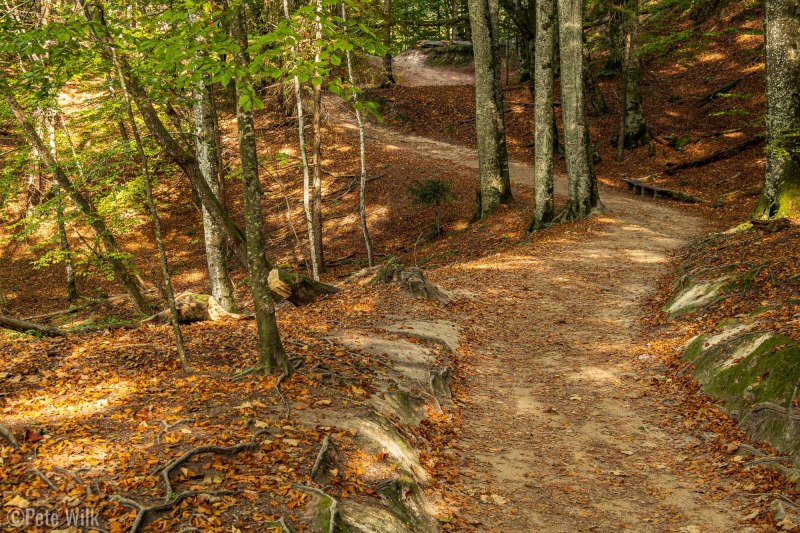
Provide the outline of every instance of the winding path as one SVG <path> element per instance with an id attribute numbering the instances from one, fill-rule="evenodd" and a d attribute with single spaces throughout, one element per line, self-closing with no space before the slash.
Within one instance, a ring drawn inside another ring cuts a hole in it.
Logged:
<path id="1" fill-rule="evenodd" d="M 603 187 L 600 194 L 609 212 L 597 217 L 598 230 L 579 237 L 563 227 L 563 237 L 545 246 L 535 242 L 500 254 L 442 269 L 431 274 L 446 287 L 466 287 L 475 293 L 477 315 L 454 317 L 481 342 L 463 377 L 466 386 L 459 395 L 463 412 L 463 431 L 453 447 L 463 459 L 462 473 L 467 480 L 466 494 L 479 503 L 464 511 L 471 531 L 536 532 L 683 531 L 687 533 L 750 531 L 740 520 L 747 511 L 733 507 L 733 491 L 720 480 L 713 484 L 683 467 L 692 447 L 702 448 L 702 441 L 691 435 L 658 429 L 658 419 L 664 412 L 635 359 L 648 354 L 640 321 L 644 316 L 644 302 L 670 264 L 671 254 L 691 239 L 702 234 L 703 221 L 673 207 L 668 201 L 646 200 Z M 373 127 L 367 133 L 372 140 L 471 168 L 478 168 L 475 150 Z M 510 167 L 515 187 L 532 187 L 532 166 L 514 161 Z M 565 177 L 557 179 L 557 191 L 565 192 Z M 439 77 L 432 78 L 431 85 L 441 84 Z M 425 78 L 428 67 L 416 76 Z"/>

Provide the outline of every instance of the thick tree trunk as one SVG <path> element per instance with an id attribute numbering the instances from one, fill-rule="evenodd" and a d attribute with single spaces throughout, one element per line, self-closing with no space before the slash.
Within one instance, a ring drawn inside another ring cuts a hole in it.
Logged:
<path id="1" fill-rule="evenodd" d="M 501 204 L 511 199 L 511 192 L 505 138 L 505 130 L 499 74 L 499 62 L 496 38 L 496 13 L 492 10 L 498 6 L 494 0 L 469 0 L 469 10 L 475 65 L 476 123 L 481 188 L 479 209 L 477 216 L 484 217 L 498 209 Z"/>
<path id="2" fill-rule="evenodd" d="M 641 89 L 641 63 L 638 53 L 638 0 L 630 0 L 625 3 L 624 44 L 623 69 L 624 87 L 622 93 L 621 111 L 622 113 L 621 122 L 620 141 L 624 149 L 634 148 L 650 142 L 647 124 L 644 116 L 643 101 Z"/>
<path id="3" fill-rule="evenodd" d="M 36 323 L 26 321 L 0 314 L 0 328 L 13 330 L 14 331 L 25 333 L 32 332 L 44 336 L 56 337 L 65 336 L 68 334 L 66 331 Z"/>
<path id="4" fill-rule="evenodd" d="M 567 206 L 559 216 L 559 220 L 564 221 L 588 216 L 595 208 L 601 208 L 594 169 L 585 110 L 583 74 L 583 15 L 584 5 L 582 0 L 558 0 L 559 39 L 561 66 L 561 91 L 565 152 L 569 182 L 569 197 Z"/>
<path id="5" fill-rule="evenodd" d="M 215 195 L 219 198 L 221 190 L 219 176 L 215 108 L 210 83 L 204 78 L 198 82 L 196 87 L 194 111 L 197 161 L 204 178 Z M 224 310 L 232 312 L 235 307 L 232 284 L 226 262 L 225 237 L 224 232 L 206 207 L 202 205 L 206 258 L 212 295 Z"/>
<path id="6" fill-rule="evenodd" d="M 348 76 L 351 86 L 352 94 L 351 98 L 353 103 L 359 134 L 360 175 L 359 192 L 359 216 L 366 249 L 369 267 L 374 267 L 374 257 L 366 213 L 366 193 L 367 169 L 365 131 L 364 123 L 360 107 L 359 106 L 357 89 L 353 71 L 351 54 L 349 50 L 345 51 Z M 451 15 L 454 19 L 456 15 L 456 1 L 452 0 L 451 5 Z M 342 12 L 342 18 L 346 24 L 347 19 L 346 8 L 344 2 L 341 6 Z M 453 40 L 455 40 L 455 22 L 453 28 Z"/>
<path id="7" fill-rule="evenodd" d="M 264 254 L 265 244 L 262 223 L 262 192 L 260 183 L 255 134 L 252 110 L 244 107 L 237 97 L 237 124 L 243 186 L 247 250 L 247 262 L 258 332 L 259 346 L 259 361 L 255 368 L 266 373 L 281 372 L 289 374 L 291 369 L 279 335 L 275 314 L 274 302 L 270 293 L 268 281 L 270 270 Z M 244 4 L 240 4 L 234 13 L 232 24 L 232 33 L 240 49 L 237 55 L 237 61 L 245 72 L 250 68 L 246 23 Z M 251 83 L 248 78 L 237 80 L 238 87 L 246 87 Z"/>
<path id="8" fill-rule="evenodd" d="M 146 301 L 135 278 L 131 273 L 129 267 L 121 258 L 123 254 L 113 235 L 97 212 L 93 204 L 76 189 L 47 149 L 28 118 L 19 104 L 1 72 L 0 73 L 0 92 L 4 97 L 19 124 L 44 164 L 50 168 L 57 183 L 69 196 L 87 220 L 102 241 L 106 250 L 106 258 L 114 272 L 129 294 L 136 309 L 142 313 L 149 314 L 149 306 Z"/>
<path id="9" fill-rule="evenodd" d="M 534 217 L 531 227 L 532 232 L 550 224 L 554 217 L 554 188 L 553 177 L 554 155 L 554 111 L 553 107 L 554 97 L 554 50 L 555 0 L 538 0 L 536 3 L 538 12 L 534 77 L 535 81 L 535 181 L 534 186 L 535 200 Z"/>
<path id="10" fill-rule="evenodd" d="M 754 213 L 754 218 L 764 218 L 779 217 L 800 212 L 800 0 L 766 0 L 765 32 L 766 36 L 766 97 L 767 101 L 766 124 L 768 144 L 767 151 L 767 163 L 764 192 Z"/>

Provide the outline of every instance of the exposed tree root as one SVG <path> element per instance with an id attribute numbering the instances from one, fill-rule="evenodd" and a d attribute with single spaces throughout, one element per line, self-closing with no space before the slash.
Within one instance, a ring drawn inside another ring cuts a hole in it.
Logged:
<path id="1" fill-rule="evenodd" d="M 206 491 L 188 490 L 174 495 L 172 488 L 170 477 L 173 470 L 186 461 L 195 456 L 208 453 L 231 456 L 243 451 L 255 450 L 260 445 L 255 439 L 263 432 L 256 432 L 249 442 L 243 443 L 228 447 L 211 445 L 201 446 L 191 449 L 155 472 L 161 472 L 165 494 L 163 503 L 148 506 L 131 499 L 122 496 L 112 495 L 110 499 L 136 510 L 137 515 L 128 533 L 137 533 L 145 520 L 150 513 L 160 512 L 168 510 L 185 499 L 197 496 L 219 496 L 236 494 L 240 491 L 223 490 L 219 491 Z"/>
<path id="2" fill-rule="evenodd" d="M 329 521 L 328 533 L 334 533 L 336 528 L 336 522 L 338 515 L 338 501 L 327 493 L 320 489 L 297 483 L 294 483 L 293 486 L 298 489 L 309 493 L 313 493 L 328 499 L 331 503 L 329 509 L 330 516 Z"/>
<path id="3" fill-rule="evenodd" d="M 193 457 L 202 454 L 210 453 L 220 455 L 231 456 L 241 452 L 255 449 L 259 445 L 251 440 L 251 442 L 238 444 L 230 447 L 225 447 L 210 445 L 196 447 L 188 451 L 178 458 L 172 461 L 160 470 L 165 488 L 165 496 L 164 503 L 168 503 L 173 493 L 170 478 L 172 471 L 181 464 Z"/>
<path id="4" fill-rule="evenodd" d="M 250 375 L 261 373 L 267 374 L 267 370 L 266 365 L 259 363 L 239 372 L 233 375 L 229 380 L 233 382 L 239 381 L 246 377 Z"/>
<path id="5" fill-rule="evenodd" d="M 189 418 L 187 419 L 182 419 L 172 424 L 167 424 L 167 422 L 162 420 L 161 422 L 163 427 L 157 435 L 156 440 L 156 444 L 161 444 L 161 440 L 165 433 L 178 426 L 184 423 L 194 422 L 196 420 L 193 418 Z"/>
<path id="6" fill-rule="evenodd" d="M 180 493 L 174 498 L 165 503 L 149 506 L 145 506 L 134 500 L 119 496 L 111 496 L 110 499 L 128 507 L 130 507 L 138 511 L 135 519 L 128 533 L 137 533 L 142 525 L 148 514 L 156 512 L 162 512 L 170 509 L 187 498 L 204 495 L 209 496 L 235 495 L 239 491 L 201 491 L 189 490 Z"/>
<path id="7" fill-rule="evenodd" d="M 296 533 L 296 530 L 292 527 L 286 522 L 284 517 L 281 517 L 279 520 L 273 521 L 264 522 L 263 525 L 268 528 L 275 528 L 279 527 L 282 533 Z"/>
<path id="8" fill-rule="evenodd" d="M 727 159 L 740 153 L 750 147 L 761 144 L 766 138 L 764 134 L 759 134 L 741 143 L 716 152 L 708 156 L 695 160 L 669 166 L 663 173 L 669 175 L 675 174 L 684 169 L 701 167 L 721 160 Z"/>
<path id="9" fill-rule="evenodd" d="M 325 459 L 325 456 L 328 450 L 331 445 L 331 439 L 330 434 L 326 434 L 323 440 L 310 474 L 312 479 L 315 479 Z"/>
<path id="10" fill-rule="evenodd" d="M 291 421 L 291 405 L 290 403 L 283 393 L 281 387 L 282 382 L 290 375 L 287 373 L 282 373 L 277 380 L 274 387 L 281 399 L 284 404 L 286 411 L 286 419 Z"/>
<path id="11" fill-rule="evenodd" d="M 35 475 L 40 479 L 52 490 L 57 491 L 59 490 L 57 486 L 42 472 L 36 468 L 29 468 L 27 471 Z"/>
<path id="12" fill-rule="evenodd" d="M 11 431 L 4 426 L 0 425 L 0 435 L 15 449 L 19 448 L 19 444 Z"/>

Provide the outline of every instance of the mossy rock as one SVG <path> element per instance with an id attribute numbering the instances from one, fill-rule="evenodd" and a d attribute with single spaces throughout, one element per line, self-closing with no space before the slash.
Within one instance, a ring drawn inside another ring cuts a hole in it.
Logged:
<path id="1" fill-rule="evenodd" d="M 316 521 L 319 531 L 327 533 L 330 531 L 331 511 L 332 499 L 328 497 L 320 497 L 317 503 L 315 512 L 316 516 Z M 338 511 L 337 509 L 335 526 L 333 530 L 336 533 L 350 533 L 350 530 Z"/>
<path id="2" fill-rule="evenodd" d="M 711 396 L 720 400 L 725 410 L 738 418 L 743 429 L 757 439 L 768 441 L 775 448 L 794 455 L 800 454 L 800 417 L 786 411 L 785 407 L 791 403 L 800 375 L 800 346 L 791 339 L 765 331 L 753 331 L 740 334 L 729 334 L 737 329 L 730 328 L 717 335 L 714 343 L 708 341 L 713 337 L 707 333 L 699 336 L 689 343 L 684 352 L 683 359 L 694 363 L 693 375 L 703 386 L 703 391 Z"/>
<path id="3" fill-rule="evenodd" d="M 377 488 L 381 496 L 381 502 L 358 501 L 360 502 L 348 501 L 340 502 L 340 510 L 349 531 L 369 533 L 434 533 L 439 531 L 439 525 L 433 515 L 433 509 L 424 492 L 414 480 L 406 476 L 381 483 Z"/>
<path id="4" fill-rule="evenodd" d="M 683 277 L 678 287 L 663 308 L 673 318 L 711 305 L 729 296 L 743 291 L 747 289 L 757 273 L 756 270 L 735 274 L 727 274 L 708 280 L 698 280 L 691 273 Z"/>
<path id="5" fill-rule="evenodd" d="M 387 416 L 394 417 L 407 427 L 416 427 L 421 421 L 427 417 L 424 399 L 408 391 L 398 387 L 398 388 L 386 391 L 378 395 L 372 396 L 372 402 L 376 410 L 381 414 Z"/>

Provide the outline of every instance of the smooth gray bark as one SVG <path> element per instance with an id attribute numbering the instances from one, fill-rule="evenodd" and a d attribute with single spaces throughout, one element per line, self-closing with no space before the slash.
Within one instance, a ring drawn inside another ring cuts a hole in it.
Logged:
<path id="1" fill-rule="evenodd" d="M 319 279 L 320 267 L 318 263 L 318 255 L 316 251 L 316 240 L 314 231 L 312 207 L 311 184 L 310 169 L 305 138 L 305 121 L 301 87 L 298 76 L 293 76 L 292 82 L 295 96 L 299 143 L 303 176 L 303 204 L 306 222 L 310 253 L 312 276 L 315 280 Z M 284 16 L 288 22 L 290 18 L 290 14 L 288 0 L 283 0 Z M 290 47 L 291 57 L 296 57 L 296 48 L 293 43 Z"/>
<path id="2" fill-rule="evenodd" d="M 354 76 L 350 51 L 346 50 L 346 61 L 349 81 L 352 88 L 352 93 L 351 98 L 353 103 L 359 135 L 360 176 L 359 189 L 359 216 L 366 249 L 369 267 L 374 267 L 374 257 L 366 213 L 366 193 L 367 171 L 365 128 L 361 110 L 359 106 L 357 89 Z M 345 23 L 347 22 L 346 4 L 342 3 L 342 18 Z M 456 29 L 455 23 L 452 30 L 454 36 Z M 451 8 L 455 9 L 454 1 Z M 454 11 L 451 15 L 455 17 Z"/>
<path id="3" fill-rule="evenodd" d="M 501 204 L 511 199 L 511 191 L 505 137 L 505 129 L 500 82 L 499 61 L 497 43 L 497 2 L 493 0 L 468 0 L 469 12 L 475 64 L 476 122 L 480 180 L 480 201 L 477 216 L 484 217 L 497 210 Z"/>
<path id="4" fill-rule="evenodd" d="M 319 274 L 325 271 L 323 236 L 322 203 L 322 170 L 321 166 L 322 162 L 321 146 L 322 142 L 322 83 L 313 85 L 313 172 L 311 210 L 312 237 L 314 241 L 313 252 L 316 256 L 317 271 L 314 276 L 315 281 L 319 281 Z M 321 42 L 323 38 L 321 20 L 322 8 L 322 0 L 316 0 L 316 41 Z M 315 64 L 319 64 L 321 51 L 319 47 L 315 48 Z M 315 76 L 320 74 L 315 71 Z"/>
<path id="5" fill-rule="evenodd" d="M 569 197 L 567 205 L 558 218 L 562 221 L 585 217 L 592 213 L 593 209 L 601 208 L 594 169 L 585 110 L 583 72 L 583 21 L 584 5 L 582 0 L 559 0 L 557 5 L 558 17 L 560 57 L 561 64 L 560 77 L 565 153 L 569 183 Z"/>
<path id="6" fill-rule="evenodd" d="M 219 178 L 215 109 L 210 82 L 204 78 L 196 84 L 194 111 L 196 155 L 202 175 L 213 193 L 219 198 L 221 189 Z M 204 232 L 207 266 L 212 295 L 223 309 L 233 313 L 235 306 L 232 284 L 226 262 L 225 238 L 223 228 L 219 225 L 206 207 L 201 202 Z"/>
<path id="7" fill-rule="evenodd" d="M 758 219 L 800 213 L 800 0 L 766 0 L 765 34 L 766 44 L 766 93 L 767 107 L 766 118 L 767 140 L 767 162 L 764 191 L 754 214 Z"/>
<path id="8" fill-rule="evenodd" d="M 535 173 L 534 192 L 535 200 L 534 217 L 531 227 L 532 232 L 550 224 L 554 217 L 554 185 L 553 181 L 554 149 L 554 50 L 555 0 L 537 0 L 537 26 L 536 31 L 534 77 L 535 85 Z"/>

